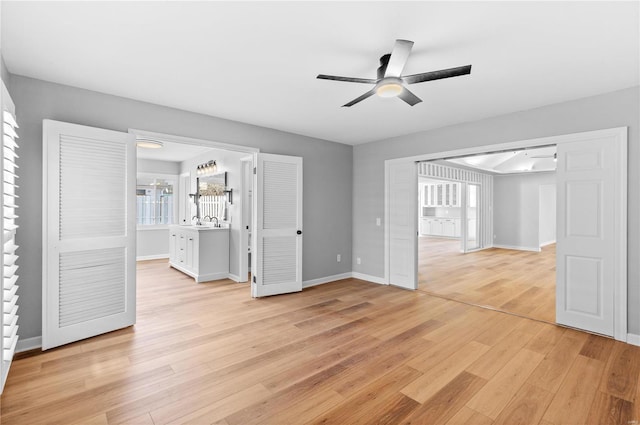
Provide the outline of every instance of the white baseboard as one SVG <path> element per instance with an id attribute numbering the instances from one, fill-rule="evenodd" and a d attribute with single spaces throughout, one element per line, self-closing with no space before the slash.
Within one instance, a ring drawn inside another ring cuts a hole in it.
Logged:
<path id="1" fill-rule="evenodd" d="M 630 344 L 638 346 L 640 346 L 640 335 L 628 333 L 627 336 L 627 343 Z"/>
<path id="2" fill-rule="evenodd" d="M 556 240 L 552 240 L 550 241 L 544 242 L 540 244 L 540 248 L 541 248 L 548 245 L 555 244 L 556 242 Z"/>
<path id="3" fill-rule="evenodd" d="M 136 261 L 142 261 L 160 259 L 169 259 L 169 254 L 155 254 L 157 255 L 141 256 L 136 257 Z"/>
<path id="4" fill-rule="evenodd" d="M 227 276 L 229 279 L 234 281 L 238 283 L 249 283 L 249 280 L 241 281 L 240 276 L 233 274 L 229 273 Z"/>
<path id="5" fill-rule="evenodd" d="M 24 339 L 20 338 L 17 343 L 15 351 L 17 353 L 23 352 L 43 347 L 42 346 L 42 339 L 41 335 L 36 337 L 28 338 Z"/>
<path id="6" fill-rule="evenodd" d="M 336 281 L 344 279 L 351 278 L 353 273 L 347 272 L 348 273 L 343 273 L 310 280 L 303 281 L 303 288 L 305 288 Z"/>
<path id="7" fill-rule="evenodd" d="M 542 250 L 538 247 L 531 247 L 517 246 L 507 245 L 493 244 L 493 248 L 507 249 L 510 250 L 517 250 L 526 251 L 539 252 Z"/>
<path id="8" fill-rule="evenodd" d="M 374 283 L 385 285 L 387 285 L 387 284 L 384 279 L 384 278 L 365 274 L 357 272 L 352 272 L 352 277 L 358 279 L 368 281 Z"/>

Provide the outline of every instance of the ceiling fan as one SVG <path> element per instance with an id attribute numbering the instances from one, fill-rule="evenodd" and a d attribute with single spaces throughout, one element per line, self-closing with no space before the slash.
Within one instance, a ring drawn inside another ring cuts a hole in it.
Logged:
<path id="1" fill-rule="evenodd" d="M 392 53 L 383 55 L 380 59 L 380 66 L 377 70 L 377 79 L 354 78 L 319 74 L 316 78 L 321 79 L 369 84 L 375 85 L 372 89 L 359 97 L 347 103 L 342 107 L 350 107 L 375 94 L 381 97 L 398 97 L 411 106 L 423 101 L 406 87 L 406 85 L 470 74 L 472 65 L 469 65 L 405 76 L 401 76 L 414 42 L 406 40 L 398 39 L 395 43 Z"/>

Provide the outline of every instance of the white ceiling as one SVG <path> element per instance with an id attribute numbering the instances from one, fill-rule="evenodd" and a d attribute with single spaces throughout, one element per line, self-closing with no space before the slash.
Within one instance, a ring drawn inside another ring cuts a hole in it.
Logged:
<path id="1" fill-rule="evenodd" d="M 12 73 L 334 141 L 357 144 L 617 90 L 639 84 L 639 2 L 181 2 L 2 2 L 2 51 L 8 68 Z M 413 39 L 415 45 L 404 72 L 410 74 L 469 64 L 473 65 L 471 75 L 413 85 L 412 90 L 425 101 L 411 108 L 398 99 L 370 98 L 351 108 L 339 107 L 368 90 L 368 85 L 316 80 L 317 73 L 374 78 L 380 56 L 390 51 L 396 38 Z"/>
<path id="2" fill-rule="evenodd" d="M 553 157 L 556 152 L 556 146 L 547 146 L 549 147 L 535 148 L 505 152 L 484 154 L 446 160 L 449 162 L 499 174 L 524 173 L 530 172 L 555 171 L 557 165 Z M 546 158 L 535 158 L 541 156 Z"/>
<path id="3" fill-rule="evenodd" d="M 217 150 L 211 148 L 183 143 L 176 143 L 163 141 L 163 147 L 153 149 L 137 147 L 137 158 L 174 162 L 181 162 L 199 155 L 206 152 L 213 152 Z"/>

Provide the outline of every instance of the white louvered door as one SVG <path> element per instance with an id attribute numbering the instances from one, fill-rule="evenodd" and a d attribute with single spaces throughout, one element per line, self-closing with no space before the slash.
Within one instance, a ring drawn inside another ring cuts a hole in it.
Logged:
<path id="1" fill-rule="evenodd" d="M 135 201 L 136 167 L 135 137 L 130 134 L 48 120 L 43 121 L 43 194 L 43 247 L 43 350 L 129 326 L 135 323 Z"/>
<path id="2" fill-rule="evenodd" d="M 258 154 L 258 158 L 254 185 L 257 189 L 254 198 L 256 215 L 253 227 L 256 231 L 255 264 L 252 268 L 252 296 L 258 297 L 302 291 L 302 158 L 298 157 L 267 154 Z"/>
<path id="3" fill-rule="evenodd" d="M 4 84 L 2 82 L 2 119 L 3 123 L 2 136 L 2 146 L 3 154 L 0 160 L 2 166 L 3 178 L 0 184 L 2 188 L 3 249 L 0 253 L 3 265 L 2 292 L 2 304 L 0 304 L 0 310 L 2 314 L 2 325 L 0 331 L 2 343 L 2 355 L 0 359 L 0 370 L 1 376 L 0 393 L 4 387 L 13 358 L 18 340 L 18 301 L 19 297 L 18 284 L 17 246 L 15 242 L 17 227 L 16 221 L 18 217 L 16 213 L 17 205 L 17 167 L 16 163 L 18 147 L 17 122 L 15 115 L 15 107 Z"/>

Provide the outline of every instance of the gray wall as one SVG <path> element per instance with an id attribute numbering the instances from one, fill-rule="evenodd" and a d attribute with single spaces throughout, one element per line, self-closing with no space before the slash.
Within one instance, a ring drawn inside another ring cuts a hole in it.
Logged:
<path id="1" fill-rule="evenodd" d="M 493 182 L 493 221 L 494 245 L 499 246 L 525 249 L 537 251 L 539 249 L 541 224 L 540 219 L 540 205 L 539 201 L 540 185 L 555 183 L 555 173 L 536 173 L 529 174 L 495 175 Z"/>
<path id="2" fill-rule="evenodd" d="M 624 126 L 629 127 L 628 136 L 628 272 L 629 332 L 640 333 L 640 214 L 640 117 L 640 87 L 636 86 L 631 88 L 596 96 L 491 118 L 356 146 L 353 155 L 354 206 L 353 211 L 353 259 L 357 256 L 362 259 L 361 265 L 353 264 L 354 271 L 380 277 L 384 276 L 384 226 L 375 226 L 375 218 L 384 215 L 384 160 L 471 147 L 518 141 L 534 138 Z"/>
<path id="3" fill-rule="evenodd" d="M 152 173 L 178 175 L 180 174 L 180 162 L 166 161 L 138 158 L 137 161 L 137 172 L 142 173 Z"/>
<path id="4" fill-rule="evenodd" d="M 133 128 L 259 148 L 262 152 L 303 157 L 303 222 L 304 228 L 303 251 L 303 280 L 309 280 L 351 271 L 352 174 L 353 150 L 350 146 L 203 115 L 23 77 L 12 74 L 8 88 L 16 105 L 20 128 L 20 204 L 20 230 L 17 236 L 20 257 L 21 297 L 20 334 L 22 339 L 41 335 L 42 231 L 42 119 L 50 119 L 125 132 Z M 342 254 L 342 263 L 335 262 L 337 253 Z"/>
<path id="5" fill-rule="evenodd" d="M 549 184 L 544 184 L 540 185 L 539 190 L 539 242 L 540 246 L 546 245 L 555 242 L 557 237 L 556 236 L 557 223 L 556 214 L 556 195 L 557 197 L 556 182 Z"/>

